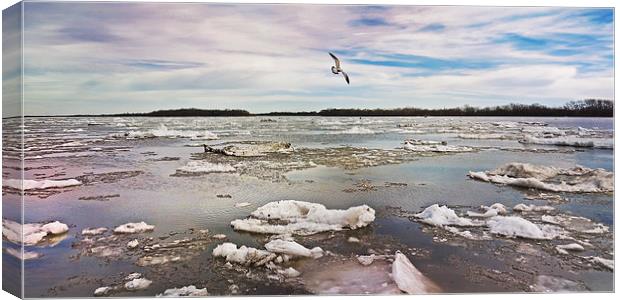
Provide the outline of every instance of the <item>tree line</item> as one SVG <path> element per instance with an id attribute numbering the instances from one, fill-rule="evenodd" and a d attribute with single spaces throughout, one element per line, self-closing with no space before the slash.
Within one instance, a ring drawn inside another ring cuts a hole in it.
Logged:
<path id="1" fill-rule="evenodd" d="M 598 99 L 588 99 L 584 100 L 571 101 L 562 106 L 556 107 L 550 107 L 539 104 L 518 104 L 514 103 L 503 105 L 479 108 L 467 105 L 453 108 L 428 109 L 411 107 L 388 109 L 331 108 L 318 111 L 286 112 L 274 112 L 258 114 L 253 114 L 246 110 L 236 109 L 205 109 L 189 108 L 161 110 L 145 113 L 102 114 L 98 116 L 127 117 L 218 117 L 234 116 L 238 117 L 247 116 L 350 116 L 354 117 L 377 116 L 519 116 L 524 117 L 528 116 L 553 117 L 613 117 L 614 102 L 610 100 Z M 69 117 L 94 116 L 92 115 L 72 115 Z"/>

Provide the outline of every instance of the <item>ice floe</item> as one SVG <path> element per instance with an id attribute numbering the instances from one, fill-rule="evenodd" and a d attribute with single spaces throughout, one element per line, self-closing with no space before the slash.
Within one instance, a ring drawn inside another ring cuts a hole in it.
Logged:
<path id="1" fill-rule="evenodd" d="M 414 152 L 433 152 L 446 153 L 453 152 L 457 153 L 462 152 L 471 152 L 475 151 L 473 148 L 465 146 L 454 146 L 439 144 L 440 145 L 434 144 L 413 144 L 408 141 L 406 141 L 403 147 L 403 149 Z"/>
<path id="2" fill-rule="evenodd" d="M 459 226 L 479 226 L 485 224 L 480 222 L 466 218 L 458 216 L 455 211 L 451 209 L 446 206 L 439 206 L 438 204 L 434 204 L 424 209 L 421 213 L 416 214 L 415 217 L 419 219 L 419 221 L 427 224 L 440 227 L 448 225 Z"/>
<path id="3" fill-rule="evenodd" d="M 221 154 L 228 156 L 243 157 L 256 157 L 265 156 L 269 154 L 291 154 L 294 150 L 290 143 L 286 142 L 255 142 L 253 143 L 237 143 L 219 148 L 207 146 L 204 147 L 206 152 Z"/>
<path id="4" fill-rule="evenodd" d="M 108 286 L 103 286 L 105 287 L 100 287 L 96 289 L 95 290 L 93 294 L 95 296 L 104 296 L 106 295 L 113 290 L 113 288 Z"/>
<path id="5" fill-rule="evenodd" d="M 474 179 L 498 184 L 502 184 L 559 192 L 590 193 L 613 192 L 613 173 L 607 171 L 602 169 L 591 169 L 580 166 L 576 166 L 572 168 L 560 168 L 536 165 L 525 163 L 509 163 L 492 171 L 480 172 L 469 172 L 468 176 Z"/>
<path id="6" fill-rule="evenodd" d="M 39 180 L 41 181 L 27 179 L 23 180 L 17 179 L 3 179 L 3 186 L 19 190 L 22 190 L 22 183 L 23 185 L 23 190 L 38 190 L 54 188 L 61 188 L 75 186 L 83 184 L 76 179 L 58 180 Z"/>
<path id="7" fill-rule="evenodd" d="M 487 218 L 493 217 L 498 215 L 499 214 L 503 215 L 507 213 L 507 209 L 503 204 L 499 203 L 496 203 L 490 206 L 481 206 L 481 210 L 482 209 L 486 211 L 483 213 L 475 212 L 471 211 L 467 211 L 467 215 L 470 217 Z"/>
<path id="8" fill-rule="evenodd" d="M 245 231 L 259 233 L 282 234 L 289 233 L 303 235 L 307 235 L 325 231 L 340 230 L 347 228 L 354 229 L 366 226 L 375 220 L 375 210 L 365 205 L 352 207 L 345 210 L 337 209 L 328 209 L 324 206 L 320 204 L 293 200 L 280 200 L 282 201 L 270 202 L 260 207 L 251 213 L 251 218 L 234 220 L 231 224 L 235 230 Z M 268 221 L 278 221 L 281 223 L 275 224 L 271 223 Z M 282 224 L 283 220 L 287 224 Z"/>
<path id="9" fill-rule="evenodd" d="M 394 261 L 392 265 L 392 277 L 400 290 L 409 294 L 423 294 L 436 292 L 440 291 L 439 287 L 419 271 L 403 253 L 396 252 Z"/>
<path id="10" fill-rule="evenodd" d="M 154 230 L 155 226 L 151 225 L 148 224 L 143 221 L 142 222 L 136 223 L 128 223 L 121 225 L 120 225 L 114 229 L 114 233 L 127 234 L 138 233 L 150 231 Z"/>
<path id="11" fill-rule="evenodd" d="M 98 228 L 86 228 L 82 230 L 81 234 L 84 235 L 89 235 L 93 236 L 96 235 L 100 235 L 106 232 L 107 232 L 108 229 L 104 227 L 100 227 Z"/>
<path id="12" fill-rule="evenodd" d="M 316 247 L 312 249 L 309 249 L 293 241 L 288 241 L 277 239 L 269 242 L 265 245 L 265 249 L 271 252 L 281 254 L 306 257 L 319 258 L 323 256 L 323 251 L 320 247 Z"/>
<path id="13" fill-rule="evenodd" d="M 126 289 L 130 291 L 141 290 L 146 289 L 151 285 L 152 281 L 144 278 L 139 278 L 128 281 L 124 285 L 125 289 Z"/>
<path id="14" fill-rule="evenodd" d="M 571 244 L 558 245 L 555 247 L 558 252 L 562 254 L 569 254 L 568 250 L 569 251 L 584 251 L 585 249 L 583 246 L 577 243 L 569 243 Z"/>
<path id="15" fill-rule="evenodd" d="M 496 216 L 487 221 L 487 225 L 490 229 L 491 233 L 502 235 L 508 237 L 519 237 L 523 238 L 545 240 L 552 239 L 561 235 L 557 228 L 546 225 L 539 226 L 523 218 L 514 216 Z"/>
<path id="16" fill-rule="evenodd" d="M 541 206 L 533 205 L 534 204 L 529 205 L 521 203 L 514 206 L 513 209 L 514 211 L 527 212 L 546 212 L 555 210 L 555 208 L 554 207 L 545 205 Z"/>
<path id="17" fill-rule="evenodd" d="M 145 131 L 130 131 L 110 134 L 110 137 L 115 138 L 137 139 L 154 138 L 158 137 L 179 138 L 202 139 L 207 140 L 211 140 L 218 139 L 217 135 L 211 132 L 206 130 L 202 131 L 184 130 L 180 130 L 170 129 L 164 124 L 160 124 L 158 128 Z"/>
<path id="18" fill-rule="evenodd" d="M 191 285 L 178 288 L 166 289 L 162 294 L 158 294 L 157 297 L 196 297 L 209 296 L 207 288 L 200 289 L 193 285 Z"/>
<path id="19" fill-rule="evenodd" d="M 250 247 L 242 246 L 238 248 L 236 244 L 232 243 L 224 243 L 214 248 L 212 255 L 215 257 L 223 257 L 228 262 L 236 263 L 244 265 L 249 265 L 260 266 L 264 265 L 268 262 L 276 258 L 277 255 L 271 252 Z"/>
<path id="20" fill-rule="evenodd" d="M 35 245 L 41 242 L 47 237 L 60 235 L 68 232 L 69 228 L 66 224 L 56 221 L 44 224 L 40 223 L 29 223 L 21 224 L 4 218 L 2 224 L 3 226 L 2 235 L 8 240 L 16 244 L 22 244 L 22 234 L 23 236 L 23 244 L 27 246 Z"/>
<path id="21" fill-rule="evenodd" d="M 608 269 L 613 271 L 614 269 L 614 260 L 612 259 L 607 259 L 600 257 L 590 256 L 586 256 L 588 257 L 583 257 L 587 260 L 591 262 L 595 263 Z"/>
<path id="22" fill-rule="evenodd" d="M 21 260 L 27 260 L 36 259 L 42 256 L 41 254 L 37 252 L 24 250 L 22 254 L 21 249 L 9 248 L 7 246 L 6 251 L 7 253 Z"/>
<path id="23" fill-rule="evenodd" d="M 556 215 L 545 215 L 541 216 L 541 220 L 546 223 L 558 225 L 570 231 L 587 234 L 600 234 L 608 232 L 609 228 L 603 224 L 597 223 L 587 218 L 578 216 L 574 216 L 565 214 L 558 214 Z"/>
<path id="24" fill-rule="evenodd" d="M 613 139 L 595 138 L 584 138 L 576 136 L 569 136 L 546 138 L 540 138 L 529 136 L 525 136 L 523 139 L 519 140 L 520 143 L 527 144 L 551 145 L 562 146 L 584 147 L 591 148 L 613 149 Z"/>

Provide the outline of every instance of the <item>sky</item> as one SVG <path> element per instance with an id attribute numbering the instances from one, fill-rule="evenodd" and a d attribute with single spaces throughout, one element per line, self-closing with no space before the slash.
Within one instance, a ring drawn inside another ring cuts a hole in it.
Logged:
<path id="1" fill-rule="evenodd" d="M 318 110 L 328 108 L 363 108 L 489 106 L 511 103 L 538 103 L 554 106 L 585 98 L 613 99 L 613 10 L 541 7 L 406 6 L 266 5 L 245 5 L 169 3 L 30 3 L 24 7 L 24 82 L 25 113 L 29 115 L 136 112 L 189 107 L 208 109 L 245 109 L 253 112 Z M 333 63 L 328 51 L 338 56 L 352 83 L 348 86 L 342 76 L 332 74 L 330 68 Z"/>

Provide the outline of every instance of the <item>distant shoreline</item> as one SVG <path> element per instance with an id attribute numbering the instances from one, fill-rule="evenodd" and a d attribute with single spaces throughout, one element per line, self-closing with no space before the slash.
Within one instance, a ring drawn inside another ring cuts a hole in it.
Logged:
<path id="1" fill-rule="evenodd" d="M 240 109 L 206 109 L 188 108 L 159 110 L 146 113 L 85 114 L 57 115 L 28 115 L 23 118 L 60 117 L 258 117 L 300 116 L 335 117 L 614 117 L 614 102 L 610 100 L 588 99 L 577 101 L 571 101 L 560 107 L 549 107 L 538 104 L 510 104 L 506 105 L 480 108 L 468 106 L 437 109 L 428 109 L 411 107 L 387 109 L 364 109 L 342 108 L 331 108 L 318 111 L 284 112 L 254 113 Z M 4 119 L 19 118 L 20 116 L 2 118 Z"/>

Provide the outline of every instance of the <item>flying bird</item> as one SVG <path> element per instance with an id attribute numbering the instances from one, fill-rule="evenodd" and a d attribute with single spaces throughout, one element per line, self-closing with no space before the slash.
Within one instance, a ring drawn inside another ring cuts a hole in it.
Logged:
<path id="1" fill-rule="evenodd" d="M 332 65 L 331 70 L 333 74 L 337 74 L 342 73 L 348 85 L 350 82 L 348 75 L 342 69 L 340 65 L 340 61 L 339 60 L 335 55 L 330 52 L 329 51 L 329 55 L 333 58 L 335 62 L 335 66 L 333 66 Z"/>

